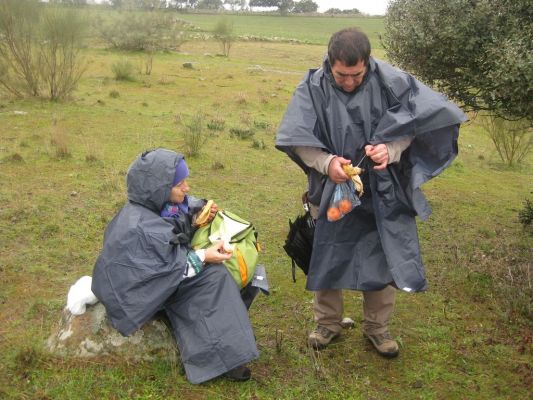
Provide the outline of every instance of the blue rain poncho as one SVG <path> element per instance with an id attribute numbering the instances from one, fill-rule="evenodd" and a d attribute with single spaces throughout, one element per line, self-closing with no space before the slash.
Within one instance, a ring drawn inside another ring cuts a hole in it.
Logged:
<path id="1" fill-rule="evenodd" d="M 177 163 L 184 157 L 172 151 L 159 149 L 143 154 L 133 162 L 127 173 L 128 202 L 112 220 L 105 231 L 103 248 L 97 260 L 93 274 L 92 291 L 104 305 L 113 326 L 124 335 L 129 335 L 153 317 L 157 312 L 164 311 L 170 320 L 187 376 L 192 383 L 200 383 L 220 375 L 257 357 L 258 353 L 247 310 L 240 296 L 239 289 L 223 265 L 207 265 L 196 277 L 183 279 L 193 230 L 190 216 L 204 205 L 204 201 L 189 197 L 189 214 L 183 214 L 178 218 L 162 218 L 159 213 L 169 197 Z"/>
<path id="2" fill-rule="evenodd" d="M 431 210 L 419 186 L 436 176 L 448 167 L 457 154 L 457 141 L 460 123 L 466 120 L 464 113 L 440 94 L 432 90 L 408 74 L 398 70 L 386 63 L 370 58 L 366 75 L 362 83 L 354 92 L 346 93 L 336 85 L 327 58 L 320 69 L 311 70 L 297 87 L 277 132 L 276 147 L 290 156 L 307 174 L 310 203 L 320 206 L 307 282 L 308 290 L 336 289 L 379 290 L 390 283 L 408 292 L 425 291 L 427 284 L 420 255 L 415 216 L 426 219 Z M 327 207 L 335 186 L 334 182 L 314 169 L 307 167 L 294 151 L 294 147 L 309 146 L 352 160 L 354 165 L 364 157 L 364 145 L 390 142 L 407 137 L 414 137 L 409 148 L 405 150 L 399 163 L 389 164 L 384 171 L 376 171 L 367 159 L 363 162 L 365 190 L 361 204 L 339 221 L 328 222 L 326 216 Z"/>

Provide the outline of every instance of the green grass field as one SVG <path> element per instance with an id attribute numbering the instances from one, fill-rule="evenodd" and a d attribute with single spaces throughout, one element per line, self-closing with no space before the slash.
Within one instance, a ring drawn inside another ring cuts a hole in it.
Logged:
<path id="1" fill-rule="evenodd" d="M 187 42 L 178 53 L 156 54 L 151 76 L 138 74 L 133 82 L 115 82 L 110 65 L 122 58 L 140 66 L 144 55 L 91 48 L 84 50 L 88 68 L 71 102 L 53 103 L 33 99 L 16 100 L 3 95 L 0 101 L 0 398 L 17 399 L 528 399 L 533 387 L 533 345 L 531 269 L 533 237 L 519 225 L 517 214 L 533 190 L 533 155 L 518 168 L 506 168 L 474 120 L 461 129 L 459 157 L 449 169 L 424 187 L 434 212 L 430 220 L 418 226 L 430 287 L 427 293 L 411 295 L 399 293 L 391 331 L 401 345 L 401 355 L 392 361 L 379 358 L 361 336 L 361 295 L 355 291 L 345 293 L 345 314 L 356 321 L 355 329 L 344 331 L 341 340 L 323 352 L 312 352 L 306 346 L 306 336 L 313 328 L 311 293 L 305 291 L 302 273 L 295 284 L 290 280 L 290 263 L 282 248 L 290 219 L 300 212 L 299 198 L 306 185 L 303 173 L 274 146 L 275 131 L 293 91 L 307 69 L 320 65 L 328 35 L 341 26 L 334 20 L 238 16 L 235 25 L 238 33 L 295 38 L 319 44 L 297 44 L 267 41 L 234 43 L 229 58 L 213 56 L 220 50 L 214 41 Z M 101 245 L 104 228 L 125 200 L 125 172 L 136 155 L 146 149 L 161 146 L 180 151 L 184 148 L 183 134 L 193 115 L 202 114 L 208 139 L 199 157 L 190 159 L 192 194 L 213 199 L 221 206 L 255 222 L 272 291 L 271 296 L 261 296 L 250 309 L 261 357 L 252 364 L 253 380 L 239 385 L 220 379 L 198 386 L 188 384 L 177 365 L 163 361 L 135 362 L 113 358 L 91 359 L 65 359 L 46 353 L 43 343 L 59 320 L 69 287 L 82 275 L 90 275 Z M 214 16 L 182 15 L 204 29 L 214 25 Z M 254 129 L 254 138 L 243 140 L 231 136 L 234 129 Z M 223 130 L 208 130 L 207 123 L 223 121 Z M 183 68 L 184 62 L 192 62 L 194 69 Z"/>
<path id="2" fill-rule="evenodd" d="M 297 40 L 305 43 L 327 45 L 331 33 L 346 27 L 358 27 L 366 32 L 375 48 L 381 48 L 378 34 L 383 31 L 383 18 L 324 16 L 313 17 L 303 16 L 290 16 L 284 17 L 273 15 L 264 16 L 246 15 L 228 15 L 227 17 L 234 25 L 235 33 L 240 36 L 249 36 L 271 38 L 278 38 L 290 40 Z M 180 18 L 189 22 L 206 31 L 212 31 L 219 17 L 206 14 L 180 14 Z"/>

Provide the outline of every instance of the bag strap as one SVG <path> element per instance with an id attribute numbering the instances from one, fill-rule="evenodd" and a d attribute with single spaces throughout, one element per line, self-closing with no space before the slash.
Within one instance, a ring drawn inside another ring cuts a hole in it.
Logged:
<path id="1" fill-rule="evenodd" d="M 243 255 L 239 248 L 236 248 L 236 256 L 239 268 L 240 275 L 243 287 L 248 283 L 248 276 L 247 265 Z"/>
<path id="2" fill-rule="evenodd" d="M 305 211 L 308 212 L 310 211 L 310 203 L 308 197 L 308 191 L 307 191 L 302 194 L 302 204 Z"/>
<path id="3" fill-rule="evenodd" d="M 296 266 L 295 262 L 293 258 L 291 258 L 292 264 L 292 275 L 293 283 L 297 282 L 296 281 Z"/>

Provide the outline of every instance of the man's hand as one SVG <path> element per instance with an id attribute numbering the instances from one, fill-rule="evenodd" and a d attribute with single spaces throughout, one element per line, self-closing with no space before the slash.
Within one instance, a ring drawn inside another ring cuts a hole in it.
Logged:
<path id="1" fill-rule="evenodd" d="M 351 164 L 351 161 L 339 156 L 332 159 L 328 167 L 328 175 L 331 180 L 336 183 L 341 183 L 351 178 L 343 171 L 342 165 L 346 165 Z"/>
<path id="2" fill-rule="evenodd" d="M 212 246 L 206 249 L 205 250 L 205 258 L 204 262 L 207 263 L 217 264 L 222 262 L 231 258 L 232 252 L 224 249 L 224 243 L 225 242 L 221 241 L 216 243 Z"/>
<path id="3" fill-rule="evenodd" d="M 385 144 L 378 144 L 376 145 L 365 145 L 365 151 L 366 155 L 376 164 L 374 167 L 375 170 L 382 170 L 386 168 L 388 164 L 389 158 L 388 149 Z"/>

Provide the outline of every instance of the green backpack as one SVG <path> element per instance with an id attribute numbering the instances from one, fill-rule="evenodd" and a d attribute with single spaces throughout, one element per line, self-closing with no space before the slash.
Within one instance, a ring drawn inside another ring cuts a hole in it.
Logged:
<path id="1" fill-rule="evenodd" d="M 257 233 L 254 226 L 249 222 L 228 211 L 223 210 L 217 212 L 213 220 L 208 225 L 198 228 L 191 241 L 191 245 L 194 250 L 203 249 L 209 247 L 214 243 L 218 241 L 223 240 L 233 246 L 233 253 L 232 257 L 224 262 L 224 264 L 241 289 L 248 284 L 253 278 L 258 259 L 259 246 L 257 242 Z"/>

